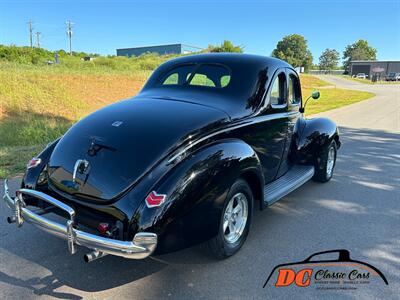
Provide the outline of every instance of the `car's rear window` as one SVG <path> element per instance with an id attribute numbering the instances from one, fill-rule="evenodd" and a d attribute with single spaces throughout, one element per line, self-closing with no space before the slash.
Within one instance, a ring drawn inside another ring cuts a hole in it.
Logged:
<path id="1" fill-rule="evenodd" d="M 201 86 L 213 88 L 223 88 L 229 85 L 231 77 L 230 72 L 228 68 L 222 65 L 216 64 L 186 64 L 174 68 L 164 74 L 160 78 L 160 85 L 166 86 L 171 85 Z"/>

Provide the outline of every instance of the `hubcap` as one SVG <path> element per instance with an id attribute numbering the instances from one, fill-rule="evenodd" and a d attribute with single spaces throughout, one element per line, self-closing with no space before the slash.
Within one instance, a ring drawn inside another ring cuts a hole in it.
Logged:
<path id="1" fill-rule="evenodd" d="M 329 149 L 327 161 L 327 165 L 326 172 L 328 177 L 330 177 L 332 176 L 335 160 L 335 152 L 333 147 L 332 147 Z"/>
<path id="2" fill-rule="evenodd" d="M 229 200 L 228 204 L 225 209 L 223 223 L 223 231 L 225 240 L 229 243 L 233 243 L 237 242 L 242 235 L 247 223 L 248 213 L 248 204 L 247 197 L 242 193 L 237 193 Z"/>

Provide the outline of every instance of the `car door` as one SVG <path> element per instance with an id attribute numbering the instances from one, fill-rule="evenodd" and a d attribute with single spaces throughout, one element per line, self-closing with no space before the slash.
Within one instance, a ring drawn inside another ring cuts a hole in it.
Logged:
<path id="1" fill-rule="evenodd" d="M 258 154 L 264 170 L 265 183 L 271 182 L 276 178 L 281 162 L 283 152 L 285 148 L 289 120 L 287 114 L 288 110 L 287 95 L 287 80 L 285 68 L 280 68 L 275 72 L 266 95 L 265 110 L 262 114 L 262 116 L 265 120 L 262 124 L 262 134 L 264 139 L 263 148 Z"/>
<path id="2" fill-rule="evenodd" d="M 288 93 L 287 94 L 287 131 L 286 135 L 285 144 L 277 177 L 279 177 L 283 175 L 289 170 L 293 163 L 289 159 L 289 155 L 295 126 L 300 116 L 301 94 L 301 90 L 300 81 L 297 73 L 293 69 L 286 68 L 287 88 Z"/>

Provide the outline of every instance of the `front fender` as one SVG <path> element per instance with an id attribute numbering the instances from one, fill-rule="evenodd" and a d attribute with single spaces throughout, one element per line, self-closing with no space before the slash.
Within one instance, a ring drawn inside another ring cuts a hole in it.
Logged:
<path id="1" fill-rule="evenodd" d="M 208 240 L 217 234 L 224 202 L 229 189 L 236 179 L 243 174 L 251 172 L 258 178 L 263 181 L 263 175 L 259 159 L 253 149 L 247 144 L 240 140 L 233 139 L 221 141 L 205 146 L 189 156 L 170 171 L 154 188 L 158 193 L 167 194 L 167 199 L 163 206 L 156 208 L 149 208 L 143 202 L 134 217 L 138 222 L 138 230 L 158 233 L 159 240 L 156 252 L 159 254 L 177 250 Z"/>
<path id="2" fill-rule="evenodd" d="M 294 136 L 295 140 L 293 144 L 294 148 L 292 150 L 295 156 L 296 161 L 300 163 L 313 163 L 320 151 L 320 149 L 330 144 L 332 140 L 335 140 L 338 148 L 340 147 L 339 132 L 336 124 L 328 118 L 315 118 L 306 120 L 302 119 L 297 127 L 296 125 L 297 131 Z"/>

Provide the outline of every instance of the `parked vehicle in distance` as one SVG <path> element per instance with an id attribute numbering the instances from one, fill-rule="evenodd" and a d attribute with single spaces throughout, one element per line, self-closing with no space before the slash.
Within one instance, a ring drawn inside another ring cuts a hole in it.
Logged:
<path id="1" fill-rule="evenodd" d="M 364 73 L 359 73 L 354 77 L 361 79 L 367 79 L 368 76 Z"/>
<path id="2" fill-rule="evenodd" d="M 386 77 L 386 81 L 400 81 L 400 73 L 390 72 L 392 73 L 389 73 Z"/>
<path id="3" fill-rule="evenodd" d="M 15 197 L 11 197 L 6 181 L 4 200 L 15 213 L 7 220 L 20 226 L 26 221 L 34 224 L 52 234 L 66 239 L 70 254 L 74 254 L 78 245 L 92 249 L 84 258 L 88 262 L 108 254 L 135 259 L 141 259 L 153 254 L 160 254 L 178 250 L 205 241 L 217 258 L 224 258 L 235 254 L 246 240 L 255 209 L 265 209 L 312 178 L 319 182 L 327 182 L 332 178 L 338 149 L 340 145 L 338 128 L 334 122 L 325 118 L 305 119 L 303 114 L 307 100 L 319 98 L 319 92 L 315 92 L 303 103 L 299 76 L 290 65 L 278 59 L 242 54 L 202 54 L 176 58 L 161 65 L 151 76 L 139 94 L 134 98 L 118 102 L 101 109 L 81 120 L 29 162 L 21 186 Z M 50 212 L 65 217 L 65 223 L 54 221 L 45 216 Z"/>

